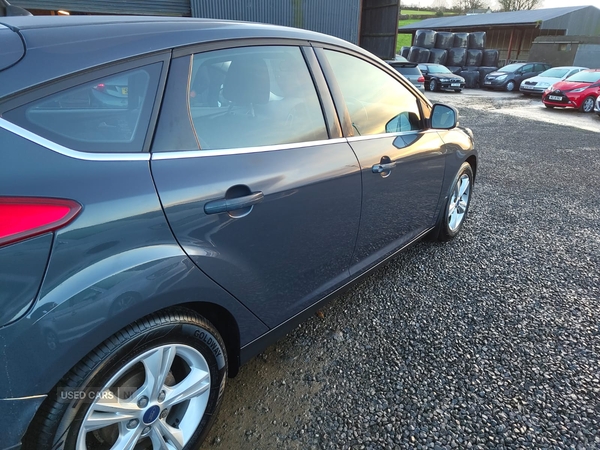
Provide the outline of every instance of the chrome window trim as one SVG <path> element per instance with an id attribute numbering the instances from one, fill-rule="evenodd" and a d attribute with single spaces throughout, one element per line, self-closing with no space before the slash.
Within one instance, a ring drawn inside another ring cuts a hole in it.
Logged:
<path id="1" fill-rule="evenodd" d="M 360 141 L 372 139 L 376 139 L 386 137 L 395 137 L 399 136 L 412 134 L 421 133 L 428 131 L 429 130 L 409 130 L 409 131 L 389 133 L 382 133 L 371 135 L 351 136 L 346 139 L 350 143 L 356 141 Z"/>
<path id="2" fill-rule="evenodd" d="M 201 150 L 197 150 L 166 152 L 158 152 L 152 154 L 152 160 L 164 160 L 190 158 L 221 156 L 266 152 L 311 147 L 323 145 L 329 145 L 341 143 L 347 143 L 347 138 L 337 138 L 333 139 L 329 139 L 296 143 L 282 144 L 263 146 L 228 149 Z"/>
<path id="3" fill-rule="evenodd" d="M 69 157 L 82 160 L 95 161 L 146 161 L 150 160 L 150 154 L 141 152 L 137 153 L 93 153 L 77 151 L 63 146 L 36 134 L 10 122 L 0 117 L 0 127 L 14 134 L 57 153 Z"/>

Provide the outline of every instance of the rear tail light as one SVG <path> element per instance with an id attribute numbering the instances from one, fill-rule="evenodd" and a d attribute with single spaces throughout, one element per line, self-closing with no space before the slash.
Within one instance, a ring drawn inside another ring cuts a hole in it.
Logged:
<path id="1" fill-rule="evenodd" d="M 81 210 L 81 205 L 72 200 L 45 198 L 13 197 L 0 197 L 0 245 L 16 242 L 63 227 L 73 220 Z"/>
<path id="2" fill-rule="evenodd" d="M 425 78 L 422 76 L 418 78 L 417 82 L 423 83 L 424 81 L 425 83 Z"/>

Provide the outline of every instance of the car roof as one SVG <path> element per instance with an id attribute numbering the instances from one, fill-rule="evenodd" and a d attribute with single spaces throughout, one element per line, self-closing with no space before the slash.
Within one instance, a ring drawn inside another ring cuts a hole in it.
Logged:
<path id="1" fill-rule="evenodd" d="M 345 47 L 366 54 L 365 50 L 338 38 L 306 30 L 266 24 L 209 19 L 135 16 L 16 16 L 0 18 L 0 24 L 5 26 L 20 34 L 26 47 L 25 56 L 16 64 L 0 72 L 0 98 L 43 82 L 97 66 L 107 64 L 137 56 L 205 42 L 244 39 L 277 38 L 319 42 Z"/>
<path id="2" fill-rule="evenodd" d="M 554 69 L 588 69 L 587 67 L 577 66 L 554 66 L 556 67 L 552 67 L 549 69 L 547 70 Z"/>

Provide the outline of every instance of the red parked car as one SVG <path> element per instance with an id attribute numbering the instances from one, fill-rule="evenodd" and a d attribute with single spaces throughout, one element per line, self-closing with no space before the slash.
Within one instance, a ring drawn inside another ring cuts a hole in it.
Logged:
<path id="1" fill-rule="evenodd" d="M 564 80 L 556 83 L 549 88 L 543 93 L 542 100 L 545 106 L 549 108 L 560 107 L 565 107 L 576 108 L 584 112 L 588 113 L 593 111 L 596 98 L 600 96 L 600 69 L 588 69 L 575 74 Z"/>

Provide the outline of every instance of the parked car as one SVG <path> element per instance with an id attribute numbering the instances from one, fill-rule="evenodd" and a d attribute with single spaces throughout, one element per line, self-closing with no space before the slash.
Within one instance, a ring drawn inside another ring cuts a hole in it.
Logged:
<path id="1" fill-rule="evenodd" d="M 545 91 L 542 97 L 542 101 L 547 108 L 561 107 L 578 109 L 583 112 L 588 113 L 593 111 L 596 100 L 600 94 L 600 69 L 588 69 L 579 72 L 563 81 L 556 83 L 550 88 Z"/>
<path id="2" fill-rule="evenodd" d="M 465 79 L 462 77 L 453 73 L 446 67 L 440 64 L 419 64 L 418 66 L 422 73 L 425 79 L 425 88 L 430 91 L 451 90 L 460 93 L 465 86 Z"/>
<path id="3" fill-rule="evenodd" d="M 526 63 L 515 63 L 504 66 L 498 70 L 485 75 L 483 88 L 510 91 L 518 89 L 522 82 L 526 79 L 531 78 L 551 68 L 549 64 L 537 62 L 530 62 Z"/>
<path id="4" fill-rule="evenodd" d="M 217 414 L 227 379 L 243 364 L 364 275 L 422 237 L 449 240 L 462 230 L 467 215 L 478 164 L 471 131 L 457 125 L 457 110 L 441 104 L 432 105 L 416 88 L 387 64 L 362 49 L 337 38 L 299 29 L 202 19 L 142 17 L 43 16 L 0 19 L 0 128 L 0 341 L 2 348 L 0 379 L 0 448 L 65 449 L 199 448 Z M 116 95 L 92 100 L 100 85 L 117 87 Z"/>
<path id="5" fill-rule="evenodd" d="M 600 117 L 600 96 L 598 96 L 596 100 L 595 106 L 594 108 L 594 112 L 596 112 Z"/>
<path id="6" fill-rule="evenodd" d="M 526 95 L 535 94 L 543 94 L 544 91 L 549 88 L 555 83 L 565 79 L 583 70 L 587 69 L 586 67 L 566 66 L 561 67 L 553 67 L 521 83 L 519 90 Z"/>
<path id="7" fill-rule="evenodd" d="M 417 63 L 410 62 L 401 56 L 397 56 L 395 61 L 387 61 L 387 63 L 406 78 L 418 89 L 423 92 L 425 90 L 424 85 L 425 79 L 419 68 Z M 403 60 L 399 60 L 400 57 Z"/>

